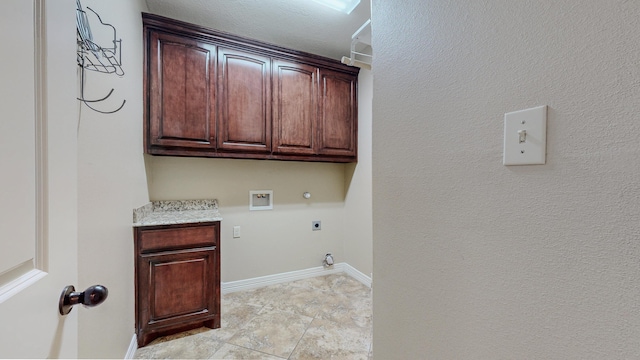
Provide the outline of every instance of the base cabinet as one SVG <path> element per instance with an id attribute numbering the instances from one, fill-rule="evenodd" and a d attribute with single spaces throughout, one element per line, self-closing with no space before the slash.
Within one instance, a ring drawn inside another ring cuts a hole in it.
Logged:
<path id="1" fill-rule="evenodd" d="M 155 338 L 202 326 L 213 328 L 220 328 L 220 257 L 219 238 L 220 226 L 218 221 L 209 223 L 139 227 L 134 230 L 136 279 L 136 330 L 138 347 L 145 346 Z"/>

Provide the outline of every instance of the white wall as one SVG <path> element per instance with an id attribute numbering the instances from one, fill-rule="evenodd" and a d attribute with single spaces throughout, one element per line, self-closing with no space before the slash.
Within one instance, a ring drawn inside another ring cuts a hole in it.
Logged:
<path id="1" fill-rule="evenodd" d="M 373 271 L 372 228 L 372 117 L 373 79 L 372 71 L 363 69 L 359 72 L 358 85 L 358 113 L 359 119 L 358 130 L 358 163 L 348 164 L 345 170 L 345 180 L 344 231 L 344 247 L 345 257 L 344 261 L 366 275 L 371 276 Z"/>
<path id="2" fill-rule="evenodd" d="M 336 261 L 343 259 L 343 251 L 344 164 L 271 161 L 228 159 L 213 159 L 145 156 L 149 170 L 149 190 L 152 200 L 200 199 L 218 198 L 223 219 L 221 230 L 221 255 L 222 281 L 226 282 L 321 266 L 325 253 L 330 252 L 336 254 Z M 249 211 L 249 190 L 274 190 L 274 210 Z M 322 231 L 312 231 L 311 225 L 314 220 L 322 220 Z M 233 226 L 241 226 L 241 238 L 233 239 Z M 313 196 L 308 200 L 301 195 L 308 190 Z"/>
<path id="3" fill-rule="evenodd" d="M 115 109 L 124 98 L 127 102 L 122 110 L 114 114 L 106 115 L 97 113 L 82 105 L 80 118 L 78 122 L 78 190 L 79 282 L 75 288 L 82 290 L 93 284 L 104 284 L 109 290 L 109 296 L 105 303 L 93 309 L 79 309 L 79 357 L 123 358 L 134 331 L 134 257 L 132 229 L 132 209 L 148 203 L 148 195 L 142 149 L 142 29 L 140 12 L 145 9 L 144 1 L 119 0 L 106 2 L 95 0 L 83 0 L 82 4 L 95 10 L 105 22 L 112 24 L 117 30 L 118 37 L 122 39 L 122 60 L 125 73 L 124 77 L 87 72 L 86 85 L 87 97 L 99 98 L 107 94 L 111 87 L 115 89 L 111 97 L 113 101 L 92 104 L 97 108 L 105 110 Z M 98 24 L 92 22 L 92 29 L 96 38 L 103 34 Z M 90 16 L 90 21 L 96 20 Z"/>
<path id="4" fill-rule="evenodd" d="M 563 1 L 520 1 L 410 0 L 405 2 L 373 0 L 374 93 L 373 171 L 374 213 L 374 328 L 375 358 L 492 359 L 608 359 L 637 358 L 640 345 L 640 181 L 640 110 L 640 2 L 632 1 L 567 0 Z M 546 166 L 502 166 L 503 113 L 545 104 L 549 106 Z"/>

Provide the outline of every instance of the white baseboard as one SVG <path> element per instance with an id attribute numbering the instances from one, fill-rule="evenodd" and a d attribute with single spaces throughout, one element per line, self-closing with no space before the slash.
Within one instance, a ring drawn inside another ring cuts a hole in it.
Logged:
<path id="1" fill-rule="evenodd" d="M 242 280 L 221 283 L 221 292 L 224 294 L 233 292 L 253 289 L 276 284 L 289 282 L 313 277 L 326 275 L 344 272 L 365 285 L 371 287 L 372 282 L 370 278 L 348 264 L 344 263 L 339 263 L 327 268 L 321 266 L 307 269 L 259 277 Z"/>
<path id="2" fill-rule="evenodd" d="M 134 359 L 135 353 L 138 347 L 137 345 L 137 341 L 136 334 L 134 333 L 128 349 L 126 354 L 125 355 L 124 359 Z"/>
<path id="3" fill-rule="evenodd" d="M 360 282 L 370 288 L 372 287 L 372 278 L 366 275 L 350 265 L 346 263 L 342 263 L 343 265 L 343 272 L 344 272 Z"/>

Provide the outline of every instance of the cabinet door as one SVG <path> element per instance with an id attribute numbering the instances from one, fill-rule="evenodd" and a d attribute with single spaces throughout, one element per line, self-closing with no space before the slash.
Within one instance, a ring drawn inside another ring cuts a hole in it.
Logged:
<path id="1" fill-rule="evenodd" d="M 330 155 L 356 157 L 357 153 L 357 77 L 351 75 L 329 70 L 320 69 L 320 89 L 321 93 L 319 111 L 320 116 L 319 127 L 319 148 L 318 153 L 322 155 Z"/>
<path id="2" fill-rule="evenodd" d="M 133 231 L 136 251 L 135 264 L 136 271 L 135 280 L 135 316 L 138 347 L 144 346 L 157 337 L 172 334 L 189 329 L 204 326 L 211 328 L 220 328 L 220 222 L 207 223 L 138 227 Z"/>
<path id="3" fill-rule="evenodd" d="M 179 37 L 152 31 L 149 37 L 149 63 L 148 72 L 149 82 L 148 87 L 149 136 L 148 145 L 155 146 L 214 149 L 216 143 L 215 110 L 216 50 L 214 45 L 205 44 L 185 37 Z"/>
<path id="4" fill-rule="evenodd" d="M 219 48 L 218 52 L 219 64 L 219 78 L 218 82 L 219 96 L 219 128 L 218 148 L 227 151 L 232 151 L 256 153 L 269 153 L 271 149 L 271 110 L 270 58 L 237 50 Z"/>
<path id="5" fill-rule="evenodd" d="M 191 249 L 157 253 L 143 254 L 140 259 L 141 263 L 138 269 L 138 281 L 140 301 L 144 310 L 140 314 L 140 328 L 138 332 L 139 337 L 143 337 L 150 331 L 182 324 L 188 324 L 194 321 L 212 320 L 220 312 L 216 310 L 216 296 L 215 275 L 217 266 L 216 261 L 215 247 Z"/>
<path id="6" fill-rule="evenodd" d="M 273 70 L 273 104 L 272 108 L 273 114 L 273 145 L 274 153 L 287 154 L 300 154 L 304 155 L 316 153 L 316 146 L 318 110 L 317 104 L 318 84 L 318 69 L 313 66 L 280 60 L 274 60 Z"/>

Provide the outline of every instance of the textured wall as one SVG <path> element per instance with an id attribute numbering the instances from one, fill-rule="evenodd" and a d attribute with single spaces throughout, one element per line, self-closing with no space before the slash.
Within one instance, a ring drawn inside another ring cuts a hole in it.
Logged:
<path id="1" fill-rule="evenodd" d="M 374 93 L 373 170 L 374 215 L 374 337 L 376 358 L 489 359 L 534 358 L 539 359 L 636 358 L 640 355 L 640 159 L 640 3 L 636 1 L 517 1 L 413 0 L 404 2 L 373 0 Z M 548 104 L 547 165 L 508 167 L 502 165 L 503 113 Z"/>
<path id="2" fill-rule="evenodd" d="M 372 233 L 372 109 L 373 87 L 373 75 L 372 71 L 361 69 L 358 80 L 358 113 L 359 117 L 358 140 L 358 163 L 347 165 L 345 171 L 345 189 L 344 242 L 345 261 L 366 275 L 371 277 L 373 268 Z"/>
<path id="3" fill-rule="evenodd" d="M 122 41 L 122 59 L 125 76 L 107 75 L 88 71 L 86 77 L 86 98 L 103 98 L 111 88 L 115 90 L 107 102 L 91 104 L 95 107 L 107 111 L 117 108 L 124 98 L 127 102 L 121 111 L 109 115 L 99 114 L 82 105 L 80 118 L 78 122 L 78 265 L 79 269 L 77 289 L 83 290 L 93 284 L 104 284 L 109 290 L 109 296 L 105 303 L 91 310 L 79 309 L 79 356 L 85 358 L 124 358 L 134 331 L 134 262 L 132 222 L 132 209 L 148 203 L 148 196 L 142 147 L 142 31 L 140 12 L 146 7 L 143 1 L 116 0 L 108 3 L 96 0 L 83 0 L 82 5 L 98 12 L 104 21 L 113 25 Z M 96 22 L 95 18 L 89 16 L 95 39 L 102 39 L 105 34 Z"/>

